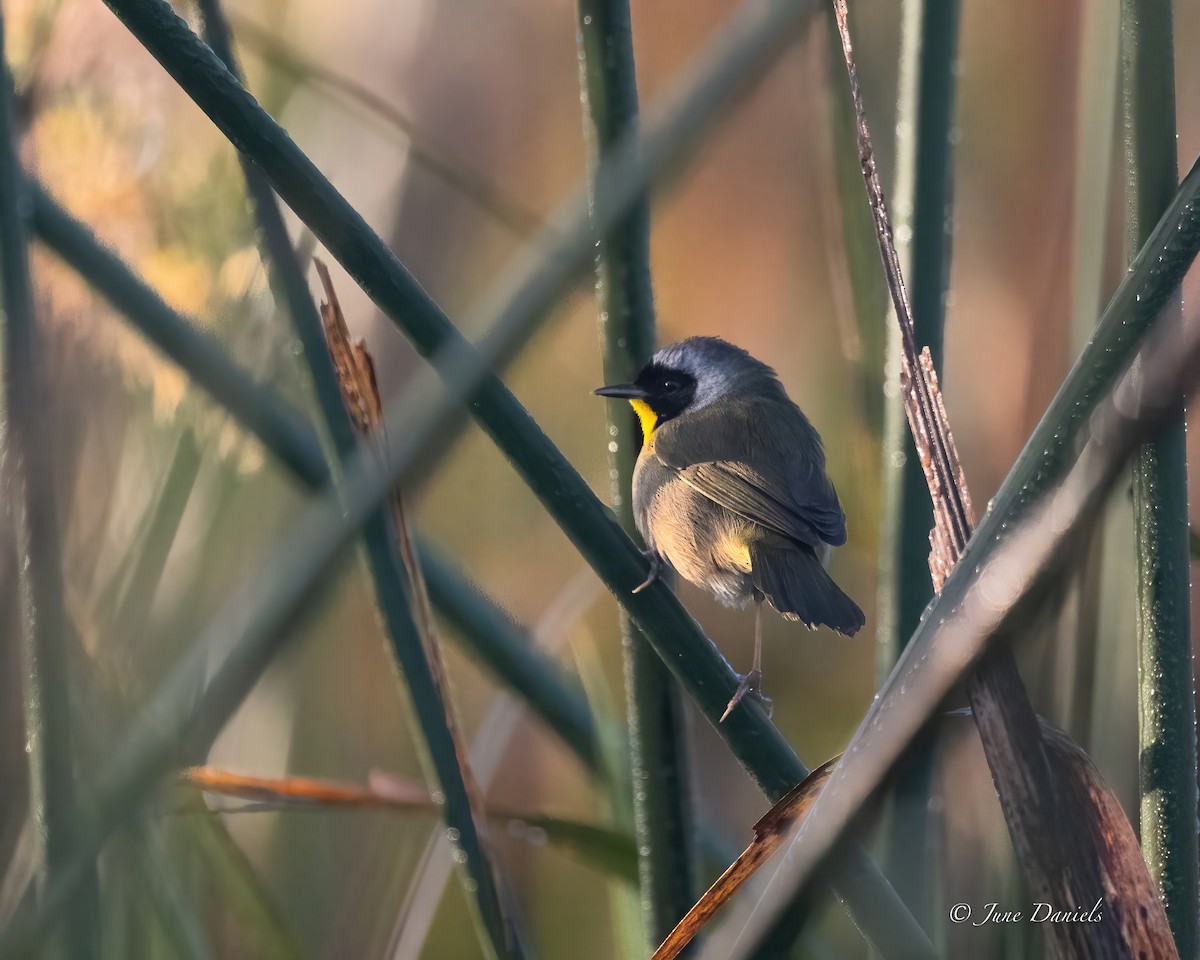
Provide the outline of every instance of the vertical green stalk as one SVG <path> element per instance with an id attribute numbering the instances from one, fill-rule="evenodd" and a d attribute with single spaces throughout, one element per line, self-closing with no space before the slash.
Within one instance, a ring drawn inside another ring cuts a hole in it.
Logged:
<path id="1" fill-rule="evenodd" d="M 132 570 L 124 587 L 120 602 L 112 619 L 114 636 L 125 639 L 140 636 L 145 628 L 171 548 L 175 540 L 202 464 L 202 454 L 192 429 L 185 426 L 177 443 L 167 474 L 152 512 L 145 536 L 136 546 L 132 556 Z"/>
<path id="2" fill-rule="evenodd" d="M 8 420 L 9 436 L 3 437 L 7 500 L 14 505 L 20 571 L 25 670 L 24 712 L 30 767 L 30 803 L 44 854 L 46 887 L 52 886 L 67 869 L 77 844 L 78 824 L 67 657 L 68 628 L 61 561 L 53 452 L 45 418 L 48 407 L 34 308 L 27 247 L 28 186 L 19 161 L 13 113 L 14 90 L 4 51 L 4 22 L 0 14 L 0 279 L 2 283 L 4 322 L 4 417 Z M 65 955 L 85 959 L 96 955 L 99 947 L 98 885 L 93 863 L 71 903 L 71 921 L 64 925 L 58 945 Z"/>
<path id="3" fill-rule="evenodd" d="M 642 911 L 651 947 L 661 942 L 694 902 L 694 859 L 684 714 L 678 684 L 624 611 L 621 616 Z M 605 383 L 630 381 L 655 349 L 655 313 L 649 260 L 650 214 L 644 194 L 600 242 L 596 285 L 603 345 Z M 581 90 L 586 103 L 592 209 L 603 208 L 607 200 L 594 175 L 601 157 L 636 130 L 639 115 L 629 0 L 578 0 Z M 625 532 L 637 539 L 630 494 L 633 469 L 640 446 L 640 429 L 629 406 L 608 405 L 608 425 L 613 504 Z"/>
<path id="4" fill-rule="evenodd" d="M 1139 716 L 1141 816 L 1142 845 L 1151 873 L 1158 884 L 1181 957 L 1195 956 L 1198 946 L 1197 783 L 1194 687 L 1190 631 L 1187 476 L 1184 415 L 1181 397 L 1179 415 L 1139 448 L 1133 462 L 1133 495 L 1138 574 Z M 1171 0 L 1122 0 L 1122 101 L 1127 165 L 1126 244 L 1129 258 L 1142 246 L 1178 187 Z M 1179 316 L 1178 300 L 1165 307 Z"/>
<path id="5" fill-rule="evenodd" d="M 910 286 L 916 343 L 930 349 L 936 367 L 941 370 L 946 291 L 948 287 L 951 243 L 952 162 L 951 135 L 954 113 L 954 63 L 957 53 L 959 0 L 905 0 L 903 5 L 897 129 L 896 242 Z M 888 401 L 884 447 L 884 494 L 878 638 L 880 677 L 888 675 L 933 594 L 928 562 L 933 515 L 927 484 L 908 428 L 901 398 L 894 391 Z M 887 873 L 916 918 L 928 924 L 932 918 L 932 890 L 926 810 L 932 772 L 931 746 L 917 742 L 902 764 L 886 851 Z M 889 365 L 898 368 L 901 347 L 898 324 L 889 322 Z"/>
<path id="6" fill-rule="evenodd" d="M 481 826 L 476 822 L 468 783 L 467 756 L 461 756 L 448 713 L 451 708 L 442 698 L 442 685 L 436 680 L 413 614 L 415 603 L 397 546 L 397 536 L 385 508 L 379 510 L 363 525 L 363 542 L 374 583 L 377 602 L 417 720 L 419 752 L 432 788 L 444 795 L 443 816 L 455 847 L 464 894 L 476 922 L 481 947 L 488 957 L 517 960 L 525 954 L 518 931 L 510 924 Z M 283 294 L 298 334 L 314 383 L 317 399 L 340 461 L 353 457 L 359 445 L 358 435 L 345 406 L 318 312 L 291 245 L 276 196 L 264 174 L 243 155 L 239 156 L 274 286 Z M 198 0 L 208 44 L 240 83 L 241 79 L 218 0 Z"/>
<path id="7" fill-rule="evenodd" d="M 1119 53 L 1120 10 L 1107 4 L 1084 4 L 1081 9 L 1079 68 L 1076 83 L 1076 127 L 1071 264 L 1071 290 L 1070 355 L 1079 355 L 1092 335 L 1103 303 L 1109 238 L 1110 190 L 1114 154 Z M 1132 530 L 1132 518 L 1124 503 L 1111 503 L 1090 533 L 1080 564 L 1072 571 L 1054 652 L 1058 721 L 1103 769 L 1107 764 L 1106 753 L 1120 749 L 1095 728 L 1093 706 L 1110 696 L 1108 679 L 1122 679 L 1128 632 L 1120 618 L 1128 610 L 1121 590 L 1104 590 L 1105 579 L 1115 576 L 1126 582 L 1132 578 L 1133 551 L 1120 549 L 1116 538 Z"/>

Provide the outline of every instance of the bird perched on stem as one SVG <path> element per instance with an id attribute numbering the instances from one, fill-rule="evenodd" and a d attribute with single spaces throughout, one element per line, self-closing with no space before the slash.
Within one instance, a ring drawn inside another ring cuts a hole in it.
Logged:
<path id="1" fill-rule="evenodd" d="M 661 348 L 632 383 L 606 386 L 594 391 L 601 396 L 629 400 L 642 424 L 643 444 L 633 475 L 633 516 L 648 549 L 651 573 L 635 593 L 652 584 L 666 561 L 686 580 L 709 591 L 724 605 L 742 607 L 752 599 L 756 606 L 754 660 L 720 719 L 724 720 L 748 692 L 761 700 L 762 600 L 766 600 L 787 619 L 804 622 L 811 630 L 822 624 L 850 637 L 864 625 L 864 613 L 837 585 L 825 569 L 831 548 L 846 541 L 845 518 L 826 469 L 821 437 L 785 392 L 774 371 L 741 349 L 718 338 L 695 337 Z"/>

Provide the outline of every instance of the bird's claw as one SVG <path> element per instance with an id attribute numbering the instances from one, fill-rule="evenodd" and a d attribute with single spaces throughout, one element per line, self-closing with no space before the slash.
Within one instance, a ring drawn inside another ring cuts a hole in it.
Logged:
<path id="1" fill-rule="evenodd" d="M 649 561 L 650 567 L 646 579 L 632 590 L 632 594 L 638 594 L 656 582 L 660 575 L 662 570 L 662 562 L 657 553 L 650 551 L 646 551 L 645 555 Z"/>
<path id="2" fill-rule="evenodd" d="M 762 676 L 761 670 L 753 669 L 748 673 L 740 677 L 739 685 L 721 717 L 719 722 L 724 722 L 741 700 L 748 694 L 761 705 L 769 717 L 773 714 L 772 700 L 764 695 L 761 690 Z"/>

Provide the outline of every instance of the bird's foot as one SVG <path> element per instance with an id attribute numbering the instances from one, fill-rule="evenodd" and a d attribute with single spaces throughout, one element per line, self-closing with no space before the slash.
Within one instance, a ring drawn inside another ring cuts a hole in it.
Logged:
<path id="1" fill-rule="evenodd" d="M 748 694 L 761 705 L 770 718 L 773 711 L 772 700 L 764 695 L 761 690 L 762 676 L 761 670 L 753 669 L 748 673 L 740 677 L 739 685 L 721 717 L 719 722 L 724 722 L 741 700 Z"/>
<path id="2" fill-rule="evenodd" d="M 632 594 L 638 594 L 656 582 L 661 574 L 663 565 L 662 561 L 656 552 L 649 550 L 643 552 L 648 560 L 650 565 L 649 571 L 645 580 L 632 590 Z"/>

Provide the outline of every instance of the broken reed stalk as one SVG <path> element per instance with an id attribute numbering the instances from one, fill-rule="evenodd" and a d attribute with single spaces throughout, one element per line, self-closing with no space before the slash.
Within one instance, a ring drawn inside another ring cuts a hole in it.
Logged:
<path id="1" fill-rule="evenodd" d="M 467 898 L 479 914 L 481 946 L 497 957 L 521 958 L 526 952 L 511 909 L 512 901 L 494 867 L 494 855 L 489 839 L 483 802 L 469 764 L 469 754 L 459 729 L 449 691 L 435 620 L 399 490 L 393 489 L 387 499 L 391 520 L 390 526 L 377 520 L 373 525 L 393 533 L 407 579 L 408 609 L 423 656 L 406 655 L 399 638 L 393 638 L 399 664 L 407 682 L 420 729 L 425 733 L 425 761 L 444 796 L 445 823 L 458 835 L 454 845 L 465 854 L 461 873 Z M 345 409 L 354 427 L 366 443 L 386 441 L 383 405 L 375 375 L 374 363 L 362 340 L 352 341 L 327 268 L 321 260 L 313 259 L 327 299 L 320 306 L 322 325 Z M 419 691 L 414 687 L 429 682 L 429 690 Z M 439 715 L 432 718 L 431 699 Z M 377 590 L 385 587 L 377 578 Z"/>
<path id="2" fill-rule="evenodd" d="M 695 897 L 695 850 L 684 704 L 679 685 L 624 609 L 620 613 L 635 829 L 639 861 L 639 890 L 644 931 L 650 947 L 660 942 L 687 911 Z M 603 356 L 604 383 L 628 383 L 651 357 L 656 345 L 656 318 L 650 262 L 650 214 L 648 198 L 643 194 L 616 225 L 597 238 L 596 295 Z M 592 208 L 603 208 L 608 202 L 603 189 L 597 189 L 595 172 L 603 156 L 637 131 L 639 109 L 629 0 L 578 0 L 579 70 L 589 162 Z M 640 543 L 632 508 L 632 475 L 643 437 L 629 404 L 605 403 L 612 505 L 626 534 Z"/>
<path id="3" fill-rule="evenodd" d="M 1196 718 L 1191 634 L 1187 450 L 1182 396 L 1176 414 L 1140 446 L 1131 465 L 1136 551 L 1141 835 L 1145 859 L 1158 885 L 1181 957 L 1195 956 L 1200 939 L 1198 890 Z M 1172 10 L 1169 0 L 1121 0 L 1121 68 L 1126 171 L 1126 256 L 1131 261 L 1170 202 L 1178 180 Z M 1178 298 L 1166 306 L 1167 323 L 1180 324 L 1182 315 Z"/>
<path id="4" fill-rule="evenodd" d="M 721 875 L 669 933 L 655 951 L 651 960 L 675 960 L 712 918 L 771 857 L 789 837 L 793 828 L 807 813 L 839 760 L 840 755 L 820 765 L 779 801 L 753 826 L 753 841 Z"/>
<path id="5" fill-rule="evenodd" d="M 3 331 L 3 395 L 0 400 L 0 450 L 6 508 L 12 512 L 15 541 L 2 545 L 12 550 L 17 563 L 21 612 L 24 740 L 29 764 L 29 808 L 37 834 L 43 885 L 53 885 L 67 872 L 80 834 L 75 769 L 68 653 L 69 624 L 63 571 L 52 433 L 45 421 L 49 398 L 29 265 L 27 231 L 29 187 L 18 157 L 18 133 L 14 118 L 14 87 L 5 52 L 4 14 L 0 9 L 0 283 Z M 62 928 L 57 944 L 64 954 L 85 960 L 96 955 L 100 940 L 99 888 L 94 863 L 85 870 L 71 902 L 73 921 Z"/>

